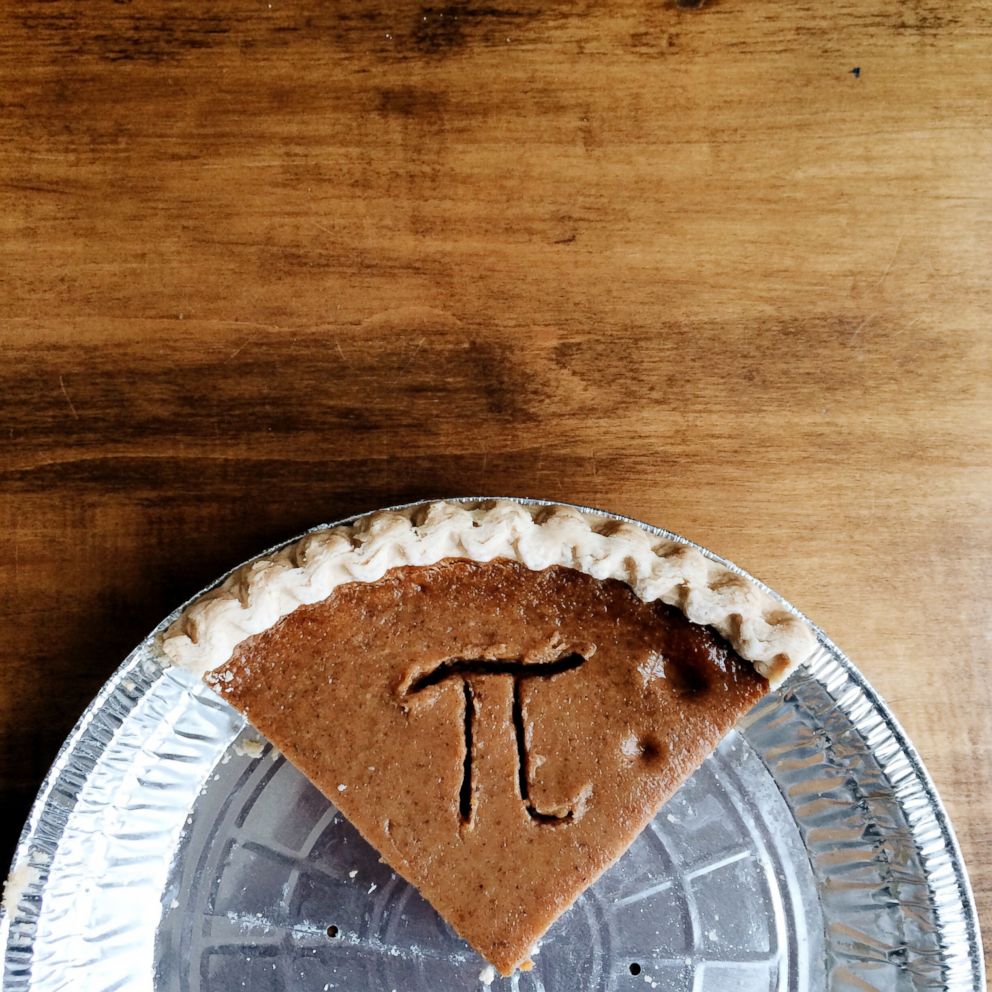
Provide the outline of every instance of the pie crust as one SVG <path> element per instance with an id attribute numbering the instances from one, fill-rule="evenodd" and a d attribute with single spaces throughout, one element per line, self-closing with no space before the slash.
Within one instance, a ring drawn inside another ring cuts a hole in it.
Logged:
<path id="1" fill-rule="evenodd" d="M 270 627 L 300 606 L 321 601 L 343 583 L 375 581 L 397 566 L 433 564 L 451 556 L 481 562 L 503 557 L 537 571 L 557 564 L 598 578 L 623 580 L 645 603 L 657 600 L 680 609 L 689 620 L 715 629 L 775 687 L 809 656 L 816 644 L 808 626 L 756 584 L 709 558 L 692 546 L 655 536 L 638 525 L 558 505 L 523 504 L 507 500 L 485 500 L 472 503 L 438 501 L 372 514 L 351 525 L 315 531 L 274 554 L 251 562 L 187 607 L 163 636 L 162 649 L 173 663 L 202 675 L 228 661 L 239 642 Z"/>

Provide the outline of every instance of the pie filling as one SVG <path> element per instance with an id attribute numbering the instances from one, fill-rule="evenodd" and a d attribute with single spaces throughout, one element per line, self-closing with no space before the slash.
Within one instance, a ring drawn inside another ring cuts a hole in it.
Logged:
<path id="1" fill-rule="evenodd" d="M 433 565 L 396 567 L 378 581 L 340 585 L 323 601 L 301 607 L 239 645 L 230 660 L 207 677 L 211 685 L 241 711 L 341 810 L 390 865 L 418 888 L 450 924 L 505 975 L 519 965 L 548 926 L 624 851 L 654 814 L 747 710 L 768 690 L 768 683 L 714 631 L 690 622 L 672 607 L 640 600 L 626 584 L 557 565 L 538 572 L 507 558 L 485 563 L 451 557 Z"/>

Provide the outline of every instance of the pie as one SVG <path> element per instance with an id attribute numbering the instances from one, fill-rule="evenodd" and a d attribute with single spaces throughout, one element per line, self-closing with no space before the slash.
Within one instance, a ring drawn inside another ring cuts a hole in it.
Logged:
<path id="1" fill-rule="evenodd" d="M 506 976 L 522 964 L 544 932 L 604 870 L 619 858 L 654 814 L 752 705 L 808 656 L 815 645 L 808 627 L 757 585 L 684 544 L 657 536 L 640 526 L 566 507 L 483 501 L 475 503 L 436 502 L 371 515 L 350 526 L 317 531 L 274 555 L 255 561 L 187 608 L 162 639 L 169 659 L 202 675 L 326 795 L 397 872 L 414 884 L 456 931 Z"/>

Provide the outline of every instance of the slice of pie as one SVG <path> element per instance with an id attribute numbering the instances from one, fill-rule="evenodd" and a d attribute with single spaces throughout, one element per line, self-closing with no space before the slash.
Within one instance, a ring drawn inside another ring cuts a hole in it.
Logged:
<path id="1" fill-rule="evenodd" d="M 249 719 L 337 806 L 394 869 L 415 885 L 453 927 L 505 976 L 521 964 L 544 932 L 602 872 L 619 858 L 654 814 L 749 708 L 813 649 L 807 626 L 757 586 L 688 546 L 654 536 L 647 529 L 567 508 L 500 502 L 434 503 L 371 515 L 353 526 L 318 531 L 271 557 L 253 562 L 188 608 L 164 637 L 163 649 L 174 662 L 204 674 L 209 684 Z"/>

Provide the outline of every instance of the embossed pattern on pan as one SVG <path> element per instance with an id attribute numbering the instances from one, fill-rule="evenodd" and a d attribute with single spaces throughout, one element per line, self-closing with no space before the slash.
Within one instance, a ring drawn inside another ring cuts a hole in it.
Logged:
<path id="1" fill-rule="evenodd" d="M 269 746 L 255 747 L 254 733 L 227 705 L 185 673 L 160 666 L 153 641 L 174 613 L 129 657 L 79 721 L 44 783 L 15 855 L 12 892 L 1 926 L 4 992 L 131 989 L 182 990 L 457 990 L 478 988 L 483 961 L 458 940 L 409 886 L 393 875 L 328 802 Z M 965 871 L 943 808 L 916 754 L 882 703 L 850 662 L 817 630 L 821 647 L 810 666 L 761 703 L 665 807 L 622 860 L 585 894 L 542 941 L 533 969 L 498 985 L 523 992 L 605 990 L 984 989 L 980 942 Z"/>

